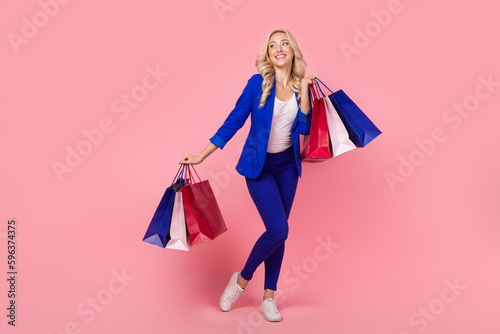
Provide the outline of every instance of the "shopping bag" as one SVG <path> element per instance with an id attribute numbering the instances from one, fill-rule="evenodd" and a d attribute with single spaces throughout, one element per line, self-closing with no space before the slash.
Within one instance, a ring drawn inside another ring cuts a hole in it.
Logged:
<path id="1" fill-rule="evenodd" d="M 318 90 L 319 88 L 320 96 L 324 97 L 325 103 L 328 126 L 328 129 L 332 146 L 333 152 L 333 156 L 335 157 L 341 154 L 349 151 L 356 148 L 356 145 L 350 140 L 348 132 L 344 124 L 332 103 L 328 97 L 323 93 L 317 82 L 312 82 Z"/>
<path id="2" fill-rule="evenodd" d="M 342 89 L 334 93 L 319 79 L 317 80 L 333 93 L 328 96 L 330 100 L 337 111 L 345 126 L 349 134 L 349 139 L 358 147 L 364 147 L 382 133 L 374 124 L 361 110 L 347 95 Z"/>
<path id="3" fill-rule="evenodd" d="M 181 188 L 186 222 L 189 235 L 189 242 L 191 246 L 197 244 L 207 242 L 212 240 L 223 233 L 227 230 L 224 220 L 208 180 L 202 181 L 201 180 L 192 166 L 186 164 L 190 182 Z M 198 178 L 199 182 L 195 182 L 191 173 L 192 168 Z"/>
<path id="4" fill-rule="evenodd" d="M 182 188 L 176 191 L 169 233 L 170 240 L 169 240 L 165 248 L 189 251 L 190 247 L 188 236 L 183 202 L 182 197 Z"/>
<path id="5" fill-rule="evenodd" d="M 301 154 L 302 161 L 307 162 L 321 162 L 332 157 L 332 153 L 331 144 L 328 131 L 328 125 L 326 113 L 325 99 L 316 94 L 316 93 L 313 87 L 311 97 L 312 113 L 311 118 L 310 133 L 308 136 L 304 136 L 303 147 Z"/>
<path id="6" fill-rule="evenodd" d="M 169 238 L 168 234 L 172 213 L 175 197 L 175 192 L 183 185 L 184 181 L 182 177 L 178 177 L 182 167 L 181 165 L 171 185 L 165 191 L 156 210 L 145 234 L 142 241 L 144 241 L 160 247 L 165 247 Z"/>

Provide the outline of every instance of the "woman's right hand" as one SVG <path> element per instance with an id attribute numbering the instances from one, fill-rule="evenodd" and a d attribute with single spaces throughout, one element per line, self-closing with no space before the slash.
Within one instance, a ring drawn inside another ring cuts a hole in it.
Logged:
<path id="1" fill-rule="evenodd" d="M 193 165 L 198 164 L 204 161 L 206 157 L 207 157 L 215 151 L 218 147 L 212 143 L 210 142 L 204 150 L 198 156 L 194 156 L 187 153 L 184 154 L 179 164 L 191 164 Z"/>
<path id="2" fill-rule="evenodd" d="M 200 163 L 204 160 L 198 156 L 194 156 L 187 153 L 185 153 L 182 158 L 179 164 L 188 164 L 195 165 Z"/>

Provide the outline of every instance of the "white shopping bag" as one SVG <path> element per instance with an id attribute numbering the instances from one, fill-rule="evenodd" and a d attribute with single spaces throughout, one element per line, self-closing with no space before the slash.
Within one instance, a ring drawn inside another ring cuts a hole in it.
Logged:
<path id="1" fill-rule="evenodd" d="M 315 78 L 312 85 L 313 90 L 320 96 L 324 97 L 326 113 L 327 117 L 328 129 L 332 146 L 333 156 L 335 157 L 341 154 L 349 151 L 356 148 L 355 144 L 349 139 L 349 134 L 337 111 L 331 101 L 329 97 L 324 94 Z M 333 95 L 333 92 L 325 85 L 325 86 Z"/>
<path id="2" fill-rule="evenodd" d="M 182 197 L 182 191 L 179 189 L 176 193 L 173 208 L 172 216 L 170 226 L 170 239 L 166 246 L 166 248 L 182 250 L 189 251 L 190 247 L 184 211 L 184 207 Z"/>
<path id="3" fill-rule="evenodd" d="M 344 125 L 341 119 L 331 101 L 328 96 L 324 98 L 325 102 L 326 112 L 330 138 L 332 144 L 333 152 L 333 156 L 335 157 L 341 154 L 349 151 L 356 148 L 355 144 L 349 139 L 349 134 Z"/>

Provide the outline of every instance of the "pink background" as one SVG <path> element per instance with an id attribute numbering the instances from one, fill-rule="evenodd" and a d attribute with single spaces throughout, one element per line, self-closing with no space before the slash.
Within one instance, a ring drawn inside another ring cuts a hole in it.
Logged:
<path id="1" fill-rule="evenodd" d="M 17 221 L 17 327 L 7 326 L 7 280 L 1 278 L 1 333 L 336 333 L 355 334 L 472 333 L 491 334 L 500 332 L 498 316 L 500 295 L 499 160 L 495 142 L 499 124 L 500 86 L 482 87 L 480 77 L 499 83 L 498 1 L 314 1 L 71 1 L 56 8 L 53 0 L 23 0 L 1 4 L 1 58 L 0 141 L 2 155 L 0 198 L 2 278 L 6 276 L 6 232 L 9 218 Z M 290 220 L 290 231 L 277 298 L 284 321 L 278 324 L 267 323 L 258 311 L 263 285 L 263 267 L 259 268 L 245 293 L 228 314 L 218 310 L 218 299 L 232 271 L 240 270 L 263 226 L 242 178 L 233 170 L 249 127 L 248 122 L 223 151 L 217 151 L 196 169 L 203 179 L 210 179 L 229 230 L 211 243 L 194 246 L 190 252 L 162 249 L 141 240 L 166 186 L 171 182 L 183 152 L 198 154 L 228 115 L 255 69 L 254 62 L 272 28 L 290 29 L 297 39 L 308 64 L 307 75 L 315 71 L 332 90 L 343 89 L 369 116 L 384 133 L 367 146 L 320 164 L 305 164 Z M 55 161 L 64 165 L 68 148 L 86 150 L 87 155 L 59 180 L 52 167 Z M 95 131 L 103 122 L 106 132 L 89 147 L 83 131 Z M 156 81 L 146 78 L 149 91 L 141 88 L 149 67 L 166 73 Z M 122 95 L 133 95 L 139 100 L 132 109 L 121 102 Z M 340 46 L 358 47 L 357 52 L 345 56 Z M 449 108 L 462 104 L 470 108 L 461 115 Z M 214 4 L 226 4 L 225 12 L 216 11 Z M 25 43 L 11 43 L 14 34 Z M 360 30 L 370 32 L 367 38 L 360 37 Z M 123 271 L 126 277 L 120 281 L 115 276 Z M 37 31 L 27 27 L 36 20 Z M 391 185 L 388 175 L 397 180 Z"/>

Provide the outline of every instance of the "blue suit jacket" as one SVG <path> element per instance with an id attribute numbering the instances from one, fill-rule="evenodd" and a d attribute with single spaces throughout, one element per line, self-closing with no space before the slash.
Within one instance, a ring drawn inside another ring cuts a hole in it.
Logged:
<path id="1" fill-rule="evenodd" d="M 251 113 L 251 127 L 239 160 L 236 166 L 236 170 L 242 175 L 249 178 L 256 178 L 260 173 L 263 167 L 267 151 L 274 106 L 275 96 L 276 79 L 275 78 L 271 92 L 267 99 L 266 104 L 261 110 L 258 107 L 262 90 L 263 77 L 259 74 L 255 74 L 249 80 L 241 95 L 237 101 L 235 107 L 228 116 L 224 123 L 210 140 L 215 145 L 222 149 L 226 144 L 244 124 Z M 310 133 L 311 109 L 309 109 L 307 115 L 301 112 L 298 100 L 296 101 L 299 106 L 297 115 L 292 126 L 292 138 L 298 174 L 301 176 L 301 166 L 299 133 L 306 135 Z M 297 100 L 297 92 L 295 96 Z"/>

